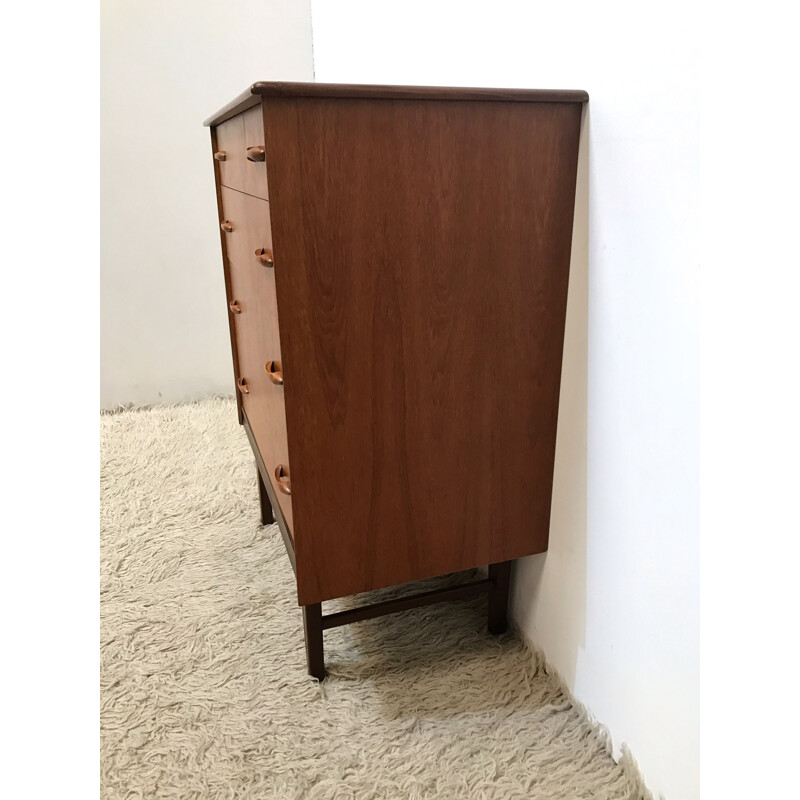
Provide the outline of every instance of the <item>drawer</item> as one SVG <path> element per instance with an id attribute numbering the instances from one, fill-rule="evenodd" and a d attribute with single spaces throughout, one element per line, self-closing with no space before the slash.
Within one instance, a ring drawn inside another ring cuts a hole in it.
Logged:
<path id="1" fill-rule="evenodd" d="M 291 495 L 285 492 L 286 486 L 275 472 L 280 467 L 288 473 L 289 464 L 282 373 L 282 361 L 278 325 L 274 271 L 251 263 L 242 265 L 229 260 L 233 308 L 229 309 L 233 316 L 239 371 L 237 381 L 243 378 L 242 400 L 253 434 L 266 467 L 283 515 L 292 531 Z"/>
<path id="2" fill-rule="evenodd" d="M 216 142 L 215 159 L 219 162 L 220 184 L 267 200 L 268 196 L 266 164 L 264 160 L 264 136 L 262 111 L 259 105 L 217 126 L 215 130 Z"/>
<path id="3" fill-rule="evenodd" d="M 228 258 L 234 264 L 241 267 L 247 266 L 270 267 L 271 261 L 272 240 L 268 202 L 223 186 L 221 192 L 223 221 L 221 226 L 224 233 Z"/>

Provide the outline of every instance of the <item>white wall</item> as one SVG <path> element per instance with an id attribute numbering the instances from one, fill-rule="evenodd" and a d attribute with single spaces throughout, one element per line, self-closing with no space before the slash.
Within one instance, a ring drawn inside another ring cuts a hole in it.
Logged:
<path id="1" fill-rule="evenodd" d="M 171 0 L 142 2 L 103 0 L 101 11 L 101 226 L 101 406 L 105 408 L 121 403 L 177 402 L 210 393 L 234 391 L 226 314 L 209 133 L 201 122 L 256 80 L 313 80 L 310 0 Z"/>
<path id="2" fill-rule="evenodd" d="M 318 81 L 586 89 L 592 97 L 583 130 L 549 553 L 519 562 L 512 610 L 522 629 L 547 655 L 576 694 L 610 730 L 616 747 L 628 745 L 652 791 L 674 800 L 691 800 L 699 795 L 698 397 L 695 198 L 698 180 L 696 142 L 699 99 L 695 83 L 694 6 L 682 0 L 668 7 L 629 2 L 506 3 L 476 4 L 411 0 L 391 5 L 345 0 L 334 3 L 315 0 L 313 7 L 315 68 Z"/>

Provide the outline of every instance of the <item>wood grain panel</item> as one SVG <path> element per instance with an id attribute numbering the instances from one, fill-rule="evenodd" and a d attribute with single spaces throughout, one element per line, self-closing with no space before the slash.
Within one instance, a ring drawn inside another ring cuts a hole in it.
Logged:
<path id="1" fill-rule="evenodd" d="M 290 452 L 299 603 L 304 604 L 540 552 L 547 546 L 581 106 L 556 103 L 264 98 L 263 113 L 269 120 L 265 140 L 273 202 L 271 211 Z"/>

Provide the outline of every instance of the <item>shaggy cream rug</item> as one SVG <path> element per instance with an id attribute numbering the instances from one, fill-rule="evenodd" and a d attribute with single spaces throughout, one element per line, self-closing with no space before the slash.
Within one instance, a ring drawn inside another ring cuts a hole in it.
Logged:
<path id="1" fill-rule="evenodd" d="M 292 571 L 276 526 L 259 526 L 254 462 L 230 399 L 214 399 L 188 405 L 102 415 L 101 777 L 104 800 L 128 798 L 331 800 L 457 799 L 638 798 L 643 790 L 630 771 L 612 760 L 607 739 L 550 673 L 543 659 L 512 633 L 497 639 L 486 632 L 485 600 L 443 604 L 331 630 L 324 635 L 329 678 L 321 685 L 306 675 L 301 615 L 296 603 Z M 345 600 L 325 605 L 325 611 L 343 607 Z"/>

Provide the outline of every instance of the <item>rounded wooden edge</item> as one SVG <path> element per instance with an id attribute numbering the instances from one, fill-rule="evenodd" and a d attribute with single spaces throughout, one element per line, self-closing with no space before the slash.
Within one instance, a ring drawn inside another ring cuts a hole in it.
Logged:
<path id="1" fill-rule="evenodd" d="M 500 101 L 504 102 L 552 102 L 585 103 L 589 101 L 589 94 L 584 90 L 540 90 L 452 87 L 321 84 L 304 82 L 256 82 L 202 123 L 207 127 L 214 127 L 260 103 L 262 97 L 329 97 L 391 99 Z"/>
<path id="2" fill-rule="evenodd" d="M 454 100 L 511 102 L 550 102 L 583 103 L 589 101 L 589 94 L 584 90 L 534 89 L 489 87 L 429 86 L 319 83 L 307 82 L 255 82 L 245 94 L 251 95 L 287 97 L 315 97 L 389 99 Z"/>

